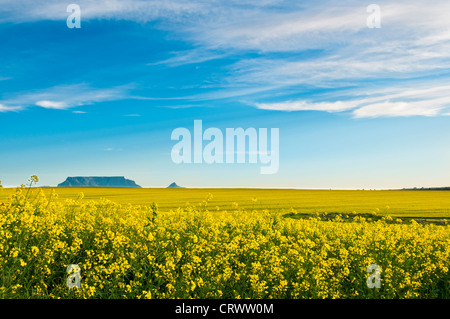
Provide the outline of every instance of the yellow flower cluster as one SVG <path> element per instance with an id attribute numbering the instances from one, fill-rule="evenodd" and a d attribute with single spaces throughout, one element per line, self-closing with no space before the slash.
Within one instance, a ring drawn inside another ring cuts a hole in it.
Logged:
<path id="1" fill-rule="evenodd" d="M 23 188 L 18 188 L 8 204 L 0 206 L 0 297 L 7 298 L 450 298 L 450 226 L 444 225 L 394 222 L 386 219 L 371 221 L 356 217 L 351 221 L 336 218 L 331 220 L 287 218 L 268 211 L 243 211 L 235 204 L 232 211 L 209 211 L 204 204 L 201 209 L 190 207 L 168 212 L 160 212 L 155 204 L 148 207 L 116 204 L 107 200 L 85 201 L 81 193 L 77 200 L 55 201 L 56 194 L 46 197 L 42 191 L 27 198 Z M 66 267 L 73 264 L 80 266 L 81 288 L 68 289 Z M 381 270 L 381 288 L 369 288 L 367 284 L 367 266 L 377 264 Z"/>

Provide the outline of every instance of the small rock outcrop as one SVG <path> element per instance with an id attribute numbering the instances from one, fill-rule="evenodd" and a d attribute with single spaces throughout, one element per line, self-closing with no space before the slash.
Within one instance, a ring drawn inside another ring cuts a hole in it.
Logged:
<path id="1" fill-rule="evenodd" d="M 178 185 L 174 182 L 170 184 L 167 188 L 185 188 Z"/>

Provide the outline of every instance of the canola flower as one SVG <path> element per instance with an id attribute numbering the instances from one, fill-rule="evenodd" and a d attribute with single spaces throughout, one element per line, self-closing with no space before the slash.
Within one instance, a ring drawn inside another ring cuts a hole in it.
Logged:
<path id="1" fill-rule="evenodd" d="M 0 297 L 5 298 L 262 298 L 450 298 L 450 229 L 448 225 L 421 224 L 414 222 L 406 224 L 388 217 L 373 222 L 355 215 L 350 222 L 338 217 L 323 221 L 319 216 L 308 219 L 287 218 L 269 211 L 243 211 L 236 202 L 231 211 L 207 210 L 207 203 L 211 195 L 198 207 L 181 208 L 168 212 L 160 212 L 155 204 L 147 206 L 120 205 L 107 200 L 85 201 L 82 194 L 75 200 L 55 202 L 56 193 L 47 198 L 39 188 L 32 197 L 24 188 L 18 188 L 8 204 L 0 205 Z M 381 288 L 371 289 L 367 286 L 367 266 L 377 264 L 381 270 Z M 80 266 L 81 288 L 69 289 L 66 284 L 68 266 L 73 264 Z"/>

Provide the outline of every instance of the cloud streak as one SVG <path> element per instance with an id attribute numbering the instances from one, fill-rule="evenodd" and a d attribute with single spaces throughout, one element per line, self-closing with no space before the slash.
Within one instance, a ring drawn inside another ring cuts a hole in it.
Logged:
<path id="1" fill-rule="evenodd" d="M 141 22 L 151 21 L 162 18 L 171 19 L 177 19 L 180 17 L 201 12 L 203 7 L 200 3 L 184 0 L 159 1 L 131 0 L 79 0 L 75 2 L 81 7 L 82 19 L 86 20 L 95 19 L 106 19 L 127 20 Z M 13 22 L 17 23 L 47 20 L 65 20 L 68 15 L 66 8 L 70 2 L 63 2 L 56 0 L 37 1 L 29 0 L 20 0 L 14 1 L 0 0 L 1 11 L 0 12 L 0 22 Z"/>
<path id="2" fill-rule="evenodd" d="M 323 111 L 331 113 L 338 112 L 350 112 L 354 118 L 398 117 L 417 116 L 433 116 L 446 115 L 446 111 L 450 110 L 450 95 L 447 94 L 450 90 L 450 86 L 442 86 L 423 89 L 410 89 L 398 87 L 392 88 L 390 92 L 382 91 L 373 91 L 367 97 L 363 98 L 344 101 L 326 102 L 312 102 L 303 100 L 269 103 L 255 103 L 254 106 L 260 109 L 289 112 L 296 111 Z"/>
<path id="3" fill-rule="evenodd" d="M 76 84 L 72 85 L 63 85 L 41 90 L 36 90 L 32 92 L 19 92 L 8 98 L 0 101 L 0 111 L 6 111 L 23 110 L 30 107 L 36 106 L 48 109 L 55 109 L 64 110 L 84 105 L 87 105 L 99 102 L 117 100 L 126 98 L 129 87 L 123 86 L 112 88 L 101 89 L 99 88 L 93 88 L 86 84 Z"/>

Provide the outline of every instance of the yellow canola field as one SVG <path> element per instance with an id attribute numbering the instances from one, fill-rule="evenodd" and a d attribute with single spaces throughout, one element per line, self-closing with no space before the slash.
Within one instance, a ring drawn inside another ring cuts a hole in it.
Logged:
<path id="1" fill-rule="evenodd" d="M 432 218 L 440 219 L 445 218 L 450 219 L 450 191 L 376 190 L 321 190 L 287 189 L 193 188 L 180 189 L 148 188 L 56 187 L 58 188 L 45 187 L 40 188 L 48 197 L 54 190 L 58 193 L 60 202 L 69 199 L 77 199 L 80 192 L 84 193 L 83 201 L 96 200 L 103 198 L 125 205 L 129 203 L 136 205 L 149 205 L 153 202 L 157 203 L 160 211 L 166 211 L 175 210 L 180 207 L 196 205 L 204 200 L 208 193 L 215 195 L 209 202 L 210 209 L 231 210 L 234 202 L 239 203 L 239 207 L 249 211 L 267 209 L 273 212 L 288 212 L 291 208 L 303 213 L 327 212 L 332 213 L 350 213 L 354 211 L 358 213 L 368 213 L 375 212 L 379 215 L 389 215 L 397 217 Z M 15 192 L 15 188 L 5 188 L 0 193 L 0 202 L 8 202 L 11 195 Z M 36 193 L 37 189 L 32 189 Z"/>
<path id="2" fill-rule="evenodd" d="M 242 210 L 236 202 L 228 212 L 209 207 L 214 195 L 209 195 L 201 205 L 160 212 L 155 204 L 144 206 L 118 204 L 108 200 L 83 200 L 83 193 L 76 199 L 58 200 L 54 192 L 48 196 L 41 190 L 28 193 L 26 189 L 18 188 L 7 203 L 0 204 L 0 297 L 5 298 L 450 298 L 450 227 L 446 225 L 403 223 L 388 216 L 376 221 L 370 221 L 360 216 L 354 216 L 349 220 L 338 217 L 325 221 L 319 218 L 294 219 L 266 210 Z M 367 267 L 373 264 L 380 268 L 381 288 L 369 288 Z M 77 265 L 80 270 L 80 288 L 68 288 L 68 265 Z"/>

